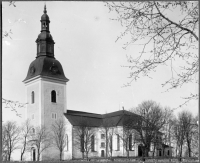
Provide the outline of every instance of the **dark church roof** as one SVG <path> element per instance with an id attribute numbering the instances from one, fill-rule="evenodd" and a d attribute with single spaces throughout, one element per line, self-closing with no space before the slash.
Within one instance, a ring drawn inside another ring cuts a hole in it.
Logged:
<path id="1" fill-rule="evenodd" d="M 30 64 L 27 75 L 23 82 L 27 82 L 33 78 L 37 77 L 37 76 L 41 77 L 52 78 L 58 80 L 64 81 L 65 82 L 69 81 L 65 76 L 62 66 L 59 61 L 55 59 L 54 54 L 54 45 L 55 43 L 52 36 L 51 35 L 49 29 L 49 25 L 50 21 L 49 20 L 49 16 L 47 15 L 46 6 L 45 4 L 44 9 L 44 13 L 41 18 L 41 32 L 36 40 L 37 46 L 37 55 L 35 60 Z"/>
<path id="2" fill-rule="evenodd" d="M 68 81 L 69 80 L 65 77 L 64 72 L 62 66 L 59 61 L 54 58 L 43 56 L 41 56 L 37 58 L 30 64 L 28 72 L 26 77 L 24 81 L 24 82 L 39 75 L 42 77 L 50 77 L 63 80 L 66 81 Z"/>
<path id="3" fill-rule="evenodd" d="M 42 31 L 44 32 L 42 32 L 39 34 L 37 39 L 36 42 L 43 41 L 52 41 L 54 44 L 53 38 L 50 33 L 46 32 Z"/>
<path id="4" fill-rule="evenodd" d="M 118 126 L 122 126 L 124 121 L 130 116 L 138 120 L 139 116 L 135 114 L 125 110 L 122 110 L 110 113 L 104 114 L 97 114 L 85 112 L 79 111 L 69 110 L 68 109 L 66 113 L 64 113 L 65 116 L 73 126 L 78 126 L 83 123 L 87 123 L 87 126 L 92 127 L 100 127 L 105 125 L 111 127 Z"/>

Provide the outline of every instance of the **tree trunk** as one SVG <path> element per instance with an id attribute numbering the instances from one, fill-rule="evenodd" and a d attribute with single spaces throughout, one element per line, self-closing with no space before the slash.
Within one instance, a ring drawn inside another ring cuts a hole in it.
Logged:
<path id="1" fill-rule="evenodd" d="M 21 157 L 20 160 L 23 161 L 23 155 L 25 151 L 25 149 L 24 147 L 21 153 Z"/>
<path id="2" fill-rule="evenodd" d="M 127 158 L 129 158 L 129 150 L 127 150 Z"/>
<path id="3" fill-rule="evenodd" d="M 60 151 L 60 161 L 62 161 L 62 151 Z"/>
<path id="4" fill-rule="evenodd" d="M 188 152 L 189 157 L 191 157 L 191 144 L 189 140 L 187 140 Z"/>
<path id="5" fill-rule="evenodd" d="M 9 152 L 8 157 L 8 161 L 10 161 L 11 155 Z"/>
<path id="6" fill-rule="evenodd" d="M 182 145 L 180 146 L 180 150 L 179 157 L 180 157 L 179 161 L 183 160 L 182 159 Z"/>
<path id="7" fill-rule="evenodd" d="M 145 149 L 145 157 L 148 157 L 148 151 L 149 151 L 146 147 Z"/>
<path id="8" fill-rule="evenodd" d="M 88 152 L 86 152 L 86 157 L 88 162 Z"/>
<path id="9" fill-rule="evenodd" d="M 153 154 L 153 158 L 155 154 L 155 146 L 156 146 L 154 142 Z"/>
<path id="10" fill-rule="evenodd" d="M 20 160 L 23 161 L 23 153 L 21 153 L 21 157 Z"/>
<path id="11" fill-rule="evenodd" d="M 188 146 L 189 157 L 191 157 L 191 148 L 192 147 Z"/>
<path id="12" fill-rule="evenodd" d="M 106 159 L 108 156 L 108 132 L 106 128 Z"/>
<path id="13" fill-rule="evenodd" d="M 37 161 L 40 161 L 40 154 L 38 149 L 37 152 Z"/>
<path id="14" fill-rule="evenodd" d="M 82 152 L 82 159 L 84 159 L 84 152 Z"/>

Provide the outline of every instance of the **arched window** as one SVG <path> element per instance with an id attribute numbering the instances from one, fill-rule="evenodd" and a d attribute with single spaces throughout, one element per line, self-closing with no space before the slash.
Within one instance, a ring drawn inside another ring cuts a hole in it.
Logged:
<path id="1" fill-rule="evenodd" d="M 117 135 L 113 135 L 113 141 L 112 146 L 113 144 L 113 150 L 119 151 L 120 149 L 120 143 L 119 134 L 115 134 Z"/>
<path id="2" fill-rule="evenodd" d="M 36 161 L 36 149 L 32 147 L 31 149 L 32 151 L 32 161 Z"/>
<path id="3" fill-rule="evenodd" d="M 32 128 L 32 133 L 35 134 L 35 130 L 36 129 Z"/>
<path id="4" fill-rule="evenodd" d="M 86 151 L 84 149 L 84 134 L 81 134 L 80 139 L 80 151 L 82 152 Z"/>
<path id="5" fill-rule="evenodd" d="M 119 134 L 117 134 L 117 149 L 119 152 L 120 148 L 120 143 L 119 145 L 120 141 L 119 138 Z"/>
<path id="6" fill-rule="evenodd" d="M 91 151 L 94 152 L 95 150 L 95 138 L 93 134 L 91 137 Z"/>
<path id="7" fill-rule="evenodd" d="M 56 103 L 56 91 L 54 89 L 51 93 L 51 102 Z"/>
<path id="8" fill-rule="evenodd" d="M 34 95 L 35 97 L 34 92 L 35 91 L 32 91 L 31 94 L 31 103 L 34 103 L 35 99 Z"/>
<path id="9" fill-rule="evenodd" d="M 113 148 L 113 137 L 110 133 L 109 137 L 110 145 L 110 147 L 109 147 L 112 152 Z"/>
<path id="10" fill-rule="evenodd" d="M 130 134 L 129 137 L 129 142 L 128 143 L 130 152 L 132 149 L 132 134 Z"/>
<path id="11" fill-rule="evenodd" d="M 40 52 L 40 44 L 38 44 L 38 52 Z"/>
<path id="12" fill-rule="evenodd" d="M 69 150 L 68 147 L 69 142 L 67 133 L 66 135 L 66 150 L 68 151 Z"/>

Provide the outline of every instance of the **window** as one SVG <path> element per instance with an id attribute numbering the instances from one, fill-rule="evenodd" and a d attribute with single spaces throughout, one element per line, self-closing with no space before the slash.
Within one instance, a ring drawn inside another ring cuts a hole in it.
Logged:
<path id="1" fill-rule="evenodd" d="M 33 90 L 31 93 L 31 103 L 33 104 L 35 100 L 34 97 L 35 99 L 34 95 L 35 97 L 34 92 Z"/>
<path id="2" fill-rule="evenodd" d="M 36 129 L 32 128 L 32 133 L 35 134 L 35 130 Z"/>
<path id="3" fill-rule="evenodd" d="M 36 149 L 34 148 L 32 148 L 32 161 L 36 161 Z"/>
<path id="4" fill-rule="evenodd" d="M 105 148 L 105 142 L 101 142 L 101 148 Z"/>
<path id="5" fill-rule="evenodd" d="M 40 52 L 40 44 L 38 44 L 38 52 Z"/>
<path id="6" fill-rule="evenodd" d="M 113 146 L 113 138 L 111 134 L 109 137 L 110 141 L 109 139 L 110 143 L 109 147 L 112 152 Z"/>
<path id="7" fill-rule="evenodd" d="M 119 134 L 117 134 L 117 149 L 119 152 L 120 148 L 120 143 Z"/>
<path id="8" fill-rule="evenodd" d="M 56 91 L 54 89 L 51 93 L 51 102 L 56 103 Z"/>
<path id="9" fill-rule="evenodd" d="M 129 137 L 129 144 L 128 142 L 129 146 L 129 149 L 131 152 L 133 144 L 132 143 L 132 134 L 130 134 Z"/>
<path id="10" fill-rule="evenodd" d="M 56 113 L 52 113 L 52 119 L 57 119 L 57 114 Z"/>
<path id="11" fill-rule="evenodd" d="M 150 146 L 150 151 L 154 151 L 154 144 L 152 142 Z"/>
<path id="12" fill-rule="evenodd" d="M 81 135 L 80 144 L 80 151 L 83 152 L 84 152 L 84 134 Z"/>
<path id="13" fill-rule="evenodd" d="M 68 141 L 68 135 L 66 133 L 66 149 L 68 152 L 68 143 L 69 139 Z"/>
<path id="14" fill-rule="evenodd" d="M 160 149 L 159 152 L 159 156 L 162 156 L 162 153 Z"/>
<path id="15" fill-rule="evenodd" d="M 101 139 L 105 139 L 105 134 L 101 134 Z"/>
<path id="16" fill-rule="evenodd" d="M 93 134 L 91 137 L 91 151 L 94 152 L 95 150 L 95 139 L 93 138 L 95 138 Z"/>
<path id="17" fill-rule="evenodd" d="M 113 140 L 112 144 L 113 146 L 113 150 L 118 151 L 120 150 L 120 139 L 119 134 L 115 134 L 117 135 L 113 135 Z"/>

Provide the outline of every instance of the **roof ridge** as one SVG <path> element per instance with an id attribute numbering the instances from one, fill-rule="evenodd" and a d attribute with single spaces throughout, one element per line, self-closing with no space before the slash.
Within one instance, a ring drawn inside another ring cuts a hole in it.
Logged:
<path id="1" fill-rule="evenodd" d="M 75 113 L 83 113 L 96 115 L 101 115 L 103 114 L 93 113 L 87 112 L 74 110 L 68 110 L 66 111 L 71 111 Z"/>

